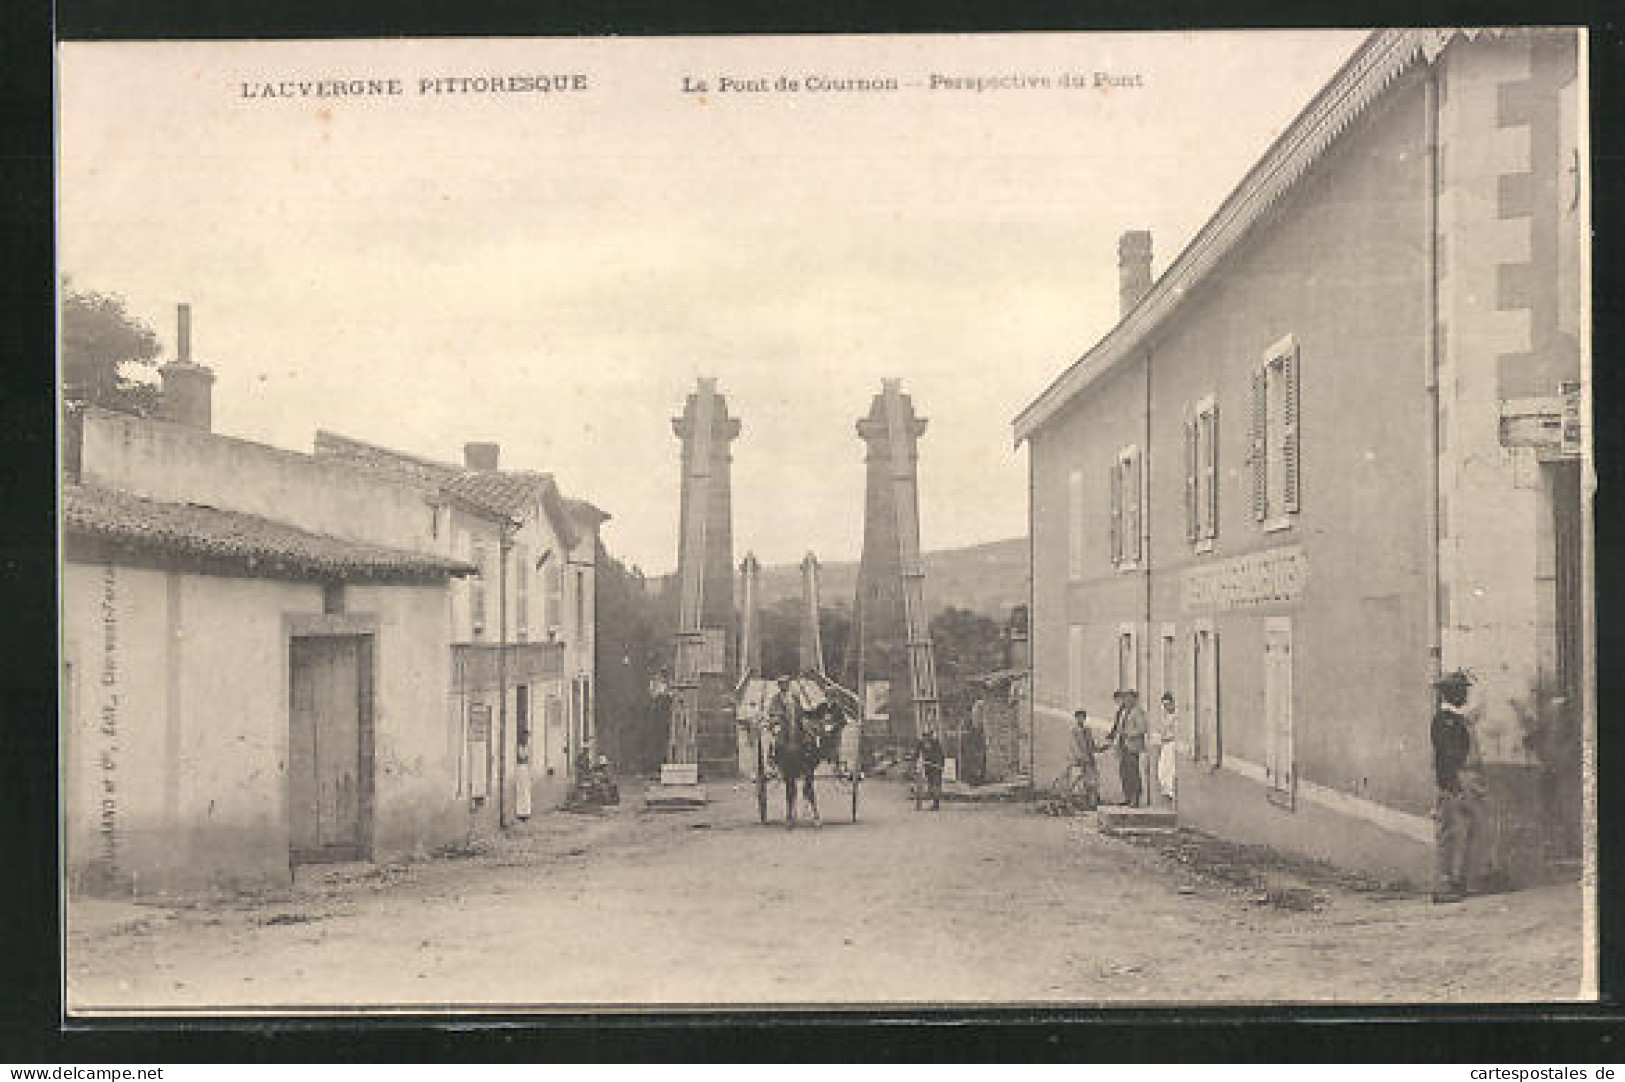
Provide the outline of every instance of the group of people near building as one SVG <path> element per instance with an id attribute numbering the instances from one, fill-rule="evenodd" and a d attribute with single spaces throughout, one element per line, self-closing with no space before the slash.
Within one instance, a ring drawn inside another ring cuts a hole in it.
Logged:
<path id="1" fill-rule="evenodd" d="M 1091 809 L 1101 803 L 1100 775 L 1096 756 L 1107 751 L 1116 752 L 1123 805 L 1137 807 L 1151 803 L 1145 791 L 1144 772 L 1148 756 L 1156 791 L 1165 805 L 1172 805 L 1176 797 L 1176 767 L 1175 744 L 1178 727 L 1177 705 L 1172 691 L 1162 694 L 1161 708 L 1153 720 L 1148 718 L 1135 689 L 1120 689 L 1112 694 L 1116 705 L 1112 724 L 1103 742 L 1096 740 L 1085 709 L 1076 709 L 1066 787 L 1070 795 Z"/>
<path id="2" fill-rule="evenodd" d="M 1437 868 L 1433 902 L 1458 902 L 1469 892 L 1470 880 L 1484 861 L 1481 849 L 1484 830 L 1486 788 L 1473 729 L 1473 718 L 1466 708 L 1473 677 L 1458 669 L 1435 680 L 1439 703 L 1430 727 L 1437 791 L 1435 812 Z M 1086 709 L 1076 709 L 1066 789 L 1089 809 L 1102 803 L 1097 755 L 1109 750 L 1117 754 L 1123 804 L 1132 808 L 1143 805 L 1143 757 L 1151 754 L 1156 784 L 1165 803 L 1174 804 L 1176 794 L 1177 705 L 1173 692 L 1164 692 L 1155 722 L 1149 721 L 1133 688 L 1115 691 L 1116 711 L 1105 741 L 1097 741 L 1090 727 Z M 941 746 L 936 743 L 937 774 L 940 778 Z M 928 748 L 935 735 L 926 734 L 921 747 Z"/>

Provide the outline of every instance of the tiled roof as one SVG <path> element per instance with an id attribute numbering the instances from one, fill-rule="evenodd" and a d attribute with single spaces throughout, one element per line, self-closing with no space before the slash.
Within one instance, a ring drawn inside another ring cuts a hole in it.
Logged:
<path id="1" fill-rule="evenodd" d="M 427 485 L 438 487 L 448 478 L 464 471 L 460 466 L 395 450 L 324 430 L 317 430 L 314 440 L 314 456 L 320 459 L 341 462 L 349 466 L 377 473 L 408 478 Z"/>
<path id="2" fill-rule="evenodd" d="M 586 500 L 569 497 L 563 497 L 562 501 L 568 514 L 576 520 L 590 523 L 595 526 L 610 519 L 610 515 Z"/>
<path id="3" fill-rule="evenodd" d="M 99 486 L 65 485 L 61 511 L 63 530 L 70 535 L 95 538 L 133 548 L 241 563 L 247 573 L 278 577 L 336 576 L 342 578 L 385 579 L 435 578 L 474 573 L 475 568 L 465 562 L 312 533 L 294 526 L 253 515 L 206 506 L 155 501 Z"/>
<path id="4" fill-rule="evenodd" d="M 579 531 L 571 520 L 590 521 L 595 526 L 610 517 L 584 501 L 563 501 L 550 472 L 515 470 L 478 471 L 402 452 L 326 431 L 317 431 L 315 442 L 316 457 L 330 458 L 363 469 L 410 476 L 487 515 L 518 519 L 539 503 L 562 541 L 571 548 L 577 543 Z"/>
<path id="5" fill-rule="evenodd" d="M 542 499 L 555 486 L 551 474 L 529 471 L 496 471 L 466 471 L 448 479 L 442 484 L 446 492 L 497 513 L 516 517 Z"/>

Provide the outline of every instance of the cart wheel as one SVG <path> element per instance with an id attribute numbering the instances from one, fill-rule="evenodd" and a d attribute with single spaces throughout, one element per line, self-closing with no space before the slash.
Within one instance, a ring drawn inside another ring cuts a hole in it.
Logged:
<path id="1" fill-rule="evenodd" d="M 764 774 L 757 774 L 757 798 L 760 823 L 766 824 L 768 820 L 767 795 L 767 780 Z"/>
<path id="2" fill-rule="evenodd" d="M 851 822 L 855 824 L 858 820 L 859 792 L 861 775 L 857 772 L 853 772 L 851 782 Z"/>

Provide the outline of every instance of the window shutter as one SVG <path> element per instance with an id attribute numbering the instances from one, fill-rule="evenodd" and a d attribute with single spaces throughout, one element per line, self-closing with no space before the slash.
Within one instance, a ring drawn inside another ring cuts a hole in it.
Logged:
<path id="1" fill-rule="evenodd" d="M 1219 497 L 1217 481 L 1218 405 L 1215 401 L 1210 406 L 1205 418 L 1206 438 L 1204 469 L 1206 482 L 1206 518 L 1203 536 L 1207 538 L 1215 538 L 1217 534 Z"/>
<path id="2" fill-rule="evenodd" d="M 1211 692 L 1211 713 L 1212 725 L 1208 737 L 1210 744 L 1212 766 L 1217 767 L 1222 763 L 1223 755 L 1222 722 L 1223 717 L 1222 694 L 1222 673 L 1221 636 L 1216 627 L 1210 638 L 1211 663 L 1213 667 L 1213 676 Z"/>
<path id="3" fill-rule="evenodd" d="M 1122 464 L 1120 459 L 1114 459 L 1110 470 L 1109 485 L 1111 504 L 1111 559 L 1114 566 L 1122 563 L 1123 555 L 1122 521 L 1123 517 L 1121 476 L 1122 472 Z"/>
<path id="4" fill-rule="evenodd" d="M 481 542 L 474 545 L 474 562 L 476 569 L 471 588 L 471 619 L 474 632 L 478 634 L 484 630 L 486 601 L 485 590 L 485 583 L 487 572 L 487 551 L 485 543 Z"/>
<path id="5" fill-rule="evenodd" d="M 1282 374 L 1284 379 L 1283 398 L 1284 403 L 1282 460 L 1283 468 L 1282 486 L 1284 510 L 1290 513 L 1299 512 L 1300 502 L 1299 380 L 1298 375 L 1298 348 L 1294 346 L 1282 359 Z"/>
<path id="6" fill-rule="evenodd" d="M 1198 512 L 1197 479 L 1198 475 L 1197 456 L 1197 425 L 1195 421 L 1187 420 L 1184 425 L 1185 497 L 1186 503 L 1187 539 L 1194 541 L 1200 536 L 1200 528 Z"/>
<path id="7" fill-rule="evenodd" d="M 1252 508 L 1254 520 L 1263 521 L 1268 513 L 1266 424 L 1267 418 L 1267 367 L 1261 365 L 1252 373 L 1249 426 L 1249 452 L 1252 480 Z"/>
<path id="8" fill-rule="evenodd" d="M 559 561 L 555 560 L 549 567 L 546 606 L 546 621 L 550 629 L 562 627 L 562 610 L 563 570 Z"/>
<path id="9" fill-rule="evenodd" d="M 521 640 L 528 635 L 529 623 L 529 584 L 530 568 L 526 546 L 515 544 L 512 550 L 515 593 L 515 622 L 517 631 Z"/>
<path id="10" fill-rule="evenodd" d="M 1279 733 L 1278 714 L 1277 669 L 1275 663 L 1275 643 L 1273 634 L 1266 633 L 1264 645 L 1265 751 L 1265 775 L 1272 787 L 1279 787 L 1278 775 Z"/>
<path id="11" fill-rule="evenodd" d="M 1143 525 L 1144 503 L 1143 462 L 1143 449 L 1135 448 L 1131 455 L 1131 479 L 1128 497 L 1132 502 L 1133 511 L 1132 518 L 1133 531 L 1131 549 L 1135 562 L 1140 562 L 1144 556 L 1143 547 L 1145 542 Z"/>
<path id="12" fill-rule="evenodd" d="M 1121 548 L 1123 562 L 1133 563 L 1138 555 L 1138 502 L 1136 498 L 1137 480 L 1134 454 L 1130 452 L 1124 455 L 1121 462 L 1122 494 L 1122 544 Z"/>

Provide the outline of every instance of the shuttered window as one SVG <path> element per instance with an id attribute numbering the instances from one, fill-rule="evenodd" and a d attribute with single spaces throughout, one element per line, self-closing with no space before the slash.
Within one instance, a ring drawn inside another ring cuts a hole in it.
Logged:
<path id="1" fill-rule="evenodd" d="M 1131 448 L 1127 454 L 1124 465 L 1125 473 L 1124 487 L 1125 525 L 1125 560 L 1136 564 L 1140 561 L 1142 538 L 1141 462 L 1139 450 Z"/>
<path id="2" fill-rule="evenodd" d="M 1291 514 L 1299 512 L 1300 476 L 1298 353 L 1295 345 L 1272 362 L 1271 377 L 1281 383 L 1282 413 L 1279 433 L 1283 499 L 1282 512 Z"/>
<path id="3" fill-rule="evenodd" d="M 1301 462 L 1300 357 L 1296 342 L 1289 336 L 1272 347 L 1251 377 L 1249 463 L 1252 480 L 1254 518 L 1272 529 L 1290 525 L 1287 516 L 1298 513 L 1301 507 Z"/>
<path id="4" fill-rule="evenodd" d="M 1209 399 L 1199 418 L 1200 467 L 1201 471 L 1200 486 L 1202 490 L 1201 511 L 1201 537 L 1210 540 L 1217 538 L 1219 520 L 1218 451 L 1218 406 L 1215 400 Z"/>
<path id="5" fill-rule="evenodd" d="M 1129 446 L 1120 451 L 1111 469 L 1110 484 L 1112 504 L 1112 556 L 1114 565 L 1127 569 L 1138 565 L 1142 555 L 1143 475 L 1141 450 L 1137 447 Z"/>
<path id="6" fill-rule="evenodd" d="M 1251 479 L 1252 512 L 1255 520 L 1263 521 L 1269 513 L 1267 486 L 1268 479 L 1267 430 L 1267 384 L 1265 368 L 1261 366 L 1252 373 L 1249 398 L 1249 464 Z"/>
<path id="7" fill-rule="evenodd" d="M 1122 475 L 1122 466 L 1121 459 L 1113 460 L 1109 473 L 1108 482 L 1111 503 L 1110 512 L 1110 546 L 1111 560 L 1114 566 L 1122 564 L 1124 557 L 1123 530 Z"/>
<path id="8" fill-rule="evenodd" d="M 1265 711 L 1268 744 L 1266 762 L 1266 772 L 1272 797 L 1290 799 L 1295 783 L 1292 664 L 1292 626 L 1290 617 L 1271 617 L 1266 621 L 1265 640 Z"/>
<path id="9" fill-rule="evenodd" d="M 1201 530 L 1198 484 L 1200 469 L 1198 450 L 1198 420 L 1188 419 L 1183 423 L 1183 448 L 1186 536 L 1188 541 L 1197 541 L 1201 536 Z"/>
<path id="10" fill-rule="evenodd" d="M 1192 416 L 1184 425 L 1185 496 L 1187 540 L 1199 544 L 1216 538 L 1218 529 L 1217 404 L 1215 398 L 1209 397 L 1196 404 Z"/>
<path id="11" fill-rule="evenodd" d="M 585 572 L 578 569 L 575 575 L 574 620 L 574 636 L 579 648 L 584 648 L 586 643 L 587 627 L 586 611 L 587 597 L 587 588 Z"/>
<path id="12" fill-rule="evenodd" d="M 1117 637 L 1117 690 L 1139 690 L 1137 634 L 1133 626 L 1120 626 Z"/>
<path id="13" fill-rule="evenodd" d="M 514 582 L 515 586 L 514 595 L 516 636 L 519 641 L 528 640 L 529 624 L 529 581 L 531 569 L 529 564 L 527 547 L 516 543 L 512 550 Z"/>
<path id="14" fill-rule="evenodd" d="M 551 558 L 544 571 L 546 588 L 544 620 L 550 632 L 560 629 L 562 618 L 561 614 L 563 571 L 556 556 L 549 554 Z"/>
<path id="15" fill-rule="evenodd" d="M 471 581 L 470 588 L 472 633 L 477 637 L 483 634 L 486 626 L 486 584 L 488 572 L 488 546 L 482 542 L 476 542 L 473 547 L 474 563 L 477 569 Z"/>

